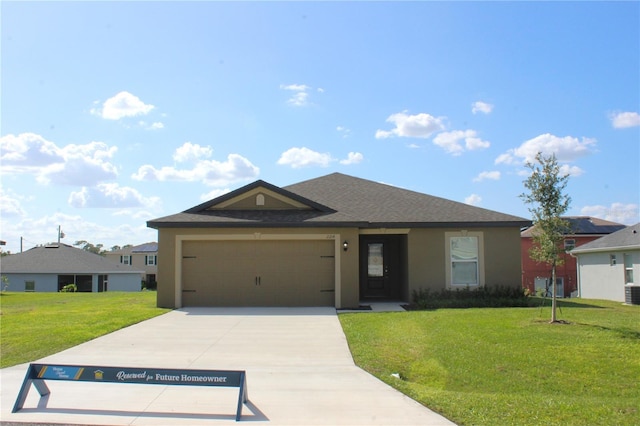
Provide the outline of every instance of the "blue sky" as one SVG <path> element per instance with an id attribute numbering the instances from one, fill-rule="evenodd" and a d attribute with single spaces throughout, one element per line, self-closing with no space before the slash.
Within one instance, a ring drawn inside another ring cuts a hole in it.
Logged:
<path id="1" fill-rule="evenodd" d="M 567 193 L 573 199 L 568 214 L 593 216 L 627 224 L 640 222 L 640 2 L 97 2 L 1 2 L 1 140 L 0 237 L 12 253 L 35 245 L 55 241 L 60 225 L 70 245 L 81 239 L 109 247 L 157 240 L 155 231 L 146 227 L 146 220 L 173 214 L 259 179 L 281 186 L 339 172 L 528 218 L 530 213 L 519 197 L 526 174 L 524 163 L 538 152 L 554 153 L 570 177 Z"/>

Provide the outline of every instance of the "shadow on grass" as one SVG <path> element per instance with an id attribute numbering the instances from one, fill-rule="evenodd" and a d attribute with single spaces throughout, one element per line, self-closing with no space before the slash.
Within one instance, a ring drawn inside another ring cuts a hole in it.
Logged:
<path id="1" fill-rule="evenodd" d="M 617 333 L 621 338 L 626 339 L 640 339 L 640 331 L 633 330 L 629 328 L 625 327 L 617 327 L 613 328 L 611 327 L 607 327 L 595 324 L 579 323 L 574 323 L 577 325 L 588 327 L 604 331 L 607 331 Z"/>
<path id="2" fill-rule="evenodd" d="M 568 308 L 590 308 L 603 309 L 607 309 L 610 307 L 596 305 L 592 303 L 589 303 L 578 301 L 575 299 L 556 299 L 557 306 L 561 308 L 567 307 Z M 530 306 L 533 307 L 551 306 L 552 302 L 552 298 L 531 297 L 531 301 Z"/>

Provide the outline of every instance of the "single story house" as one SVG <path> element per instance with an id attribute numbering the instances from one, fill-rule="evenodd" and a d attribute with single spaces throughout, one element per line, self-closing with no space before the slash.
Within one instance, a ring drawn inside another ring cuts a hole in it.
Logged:
<path id="1" fill-rule="evenodd" d="M 158 230 L 158 306 L 176 308 L 187 306 L 334 306 L 338 308 L 358 307 L 362 301 L 410 301 L 413 292 L 422 289 L 434 290 L 486 286 L 521 286 L 520 229 L 532 223 L 526 219 L 338 173 L 334 173 L 281 188 L 260 180 L 179 213 L 149 221 L 148 226 Z"/>
<path id="2" fill-rule="evenodd" d="M 577 289 L 577 266 L 576 259 L 569 254 L 570 250 L 626 227 L 622 224 L 588 216 L 570 216 L 562 218 L 569 223 L 570 229 L 565 235 L 563 243 L 565 252 L 561 256 L 563 263 L 556 266 L 557 297 L 570 297 Z M 546 297 L 550 297 L 552 292 L 551 279 L 551 266 L 546 263 L 541 263 L 531 259 L 529 253 L 534 244 L 533 237 L 538 229 L 535 225 L 522 231 L 521 235 L 522 239 L 522 286 L 531 292 L 537 294 L 541 291 L 547 291 Z"/>
<path id="3" fill-rule="evenodd" d="M 9 291 L 58 292 L 66 285 L 75 284 L 78 292 L 129 291 L 141 291 L 141 271 L 127 265 L 115 264 L 102 256 L 61 243 L 54 243 L 43 246 L 36 247 L 21 253 L 9 255 L 2 258 L 0 268 L 2 276 L 7 278 Z"/>
<path id="4" fill-rule="evenodd" d="M 148 284 L 153 284 L 152 288 L 155 287 L 157 272 L 157 256 L 158 246 L 157 242 L 149 242 L 139 245 L 126 247 L 116 250 L 109 251 L 103 254 L 107 259 L 120 264 L 133 266 L 134 268 L 143 270 L 143 280 Z"/>
<path id="5" fill-rule="evenodd" d="M 638 223 L 571 250 L 571 255 L 577 257 L 578 271 L 578 285 L 579 297 L 591 299 L 602 299 L 636 304 L 640 304 L 640 223 Z"/>

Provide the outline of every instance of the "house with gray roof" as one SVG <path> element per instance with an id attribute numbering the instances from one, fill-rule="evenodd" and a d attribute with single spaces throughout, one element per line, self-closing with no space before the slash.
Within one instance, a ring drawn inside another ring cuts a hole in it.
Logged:
<path id="1" fill-rule="evenodd" d="M 571 250 L 571 255 L 577 258 L 578 272 L 578 285 L 579 297 L 591 299 L 601 299 L 640 304 L 640 222 Z"/>
<path id="2" fill-rule="evenodd" d="M 58 292 L 66 285 L 75 284 L 79 292 L 128 291 L 140 291 L 142 271 L 127 265 L 115 264 L 102 256 L 61 243 L 56 243 L 33 248 L 21 253 L 6 256 L 1 258 L 0 271 L 2 276 L 7 278 L 9 291 Z"/>
<path id="3" fill-rule="evenodd" d="M 148 226 L 158 230 L 158 305 L 162 307 L 205 306 L 331 306 L 348 309 L 370 301 L 392 301 L 409 302 L 414 291 L 502 286 L 521 287 L 520 229 L 532 223 L 526 219 L 338 173 L 328 175 L 281 188 L 260 180 L 179 213 L 149 221 Z"/>

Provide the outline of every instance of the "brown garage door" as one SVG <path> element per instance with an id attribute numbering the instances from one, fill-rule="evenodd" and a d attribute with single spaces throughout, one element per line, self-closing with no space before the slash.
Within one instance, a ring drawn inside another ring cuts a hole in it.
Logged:
<path id="1" fill-rule="evenodd" d="M 183 306 L 334 306 L 334 242 L 330 240 L 293 240 L 277 241 L 183 241 L 182 289 Z"/>

